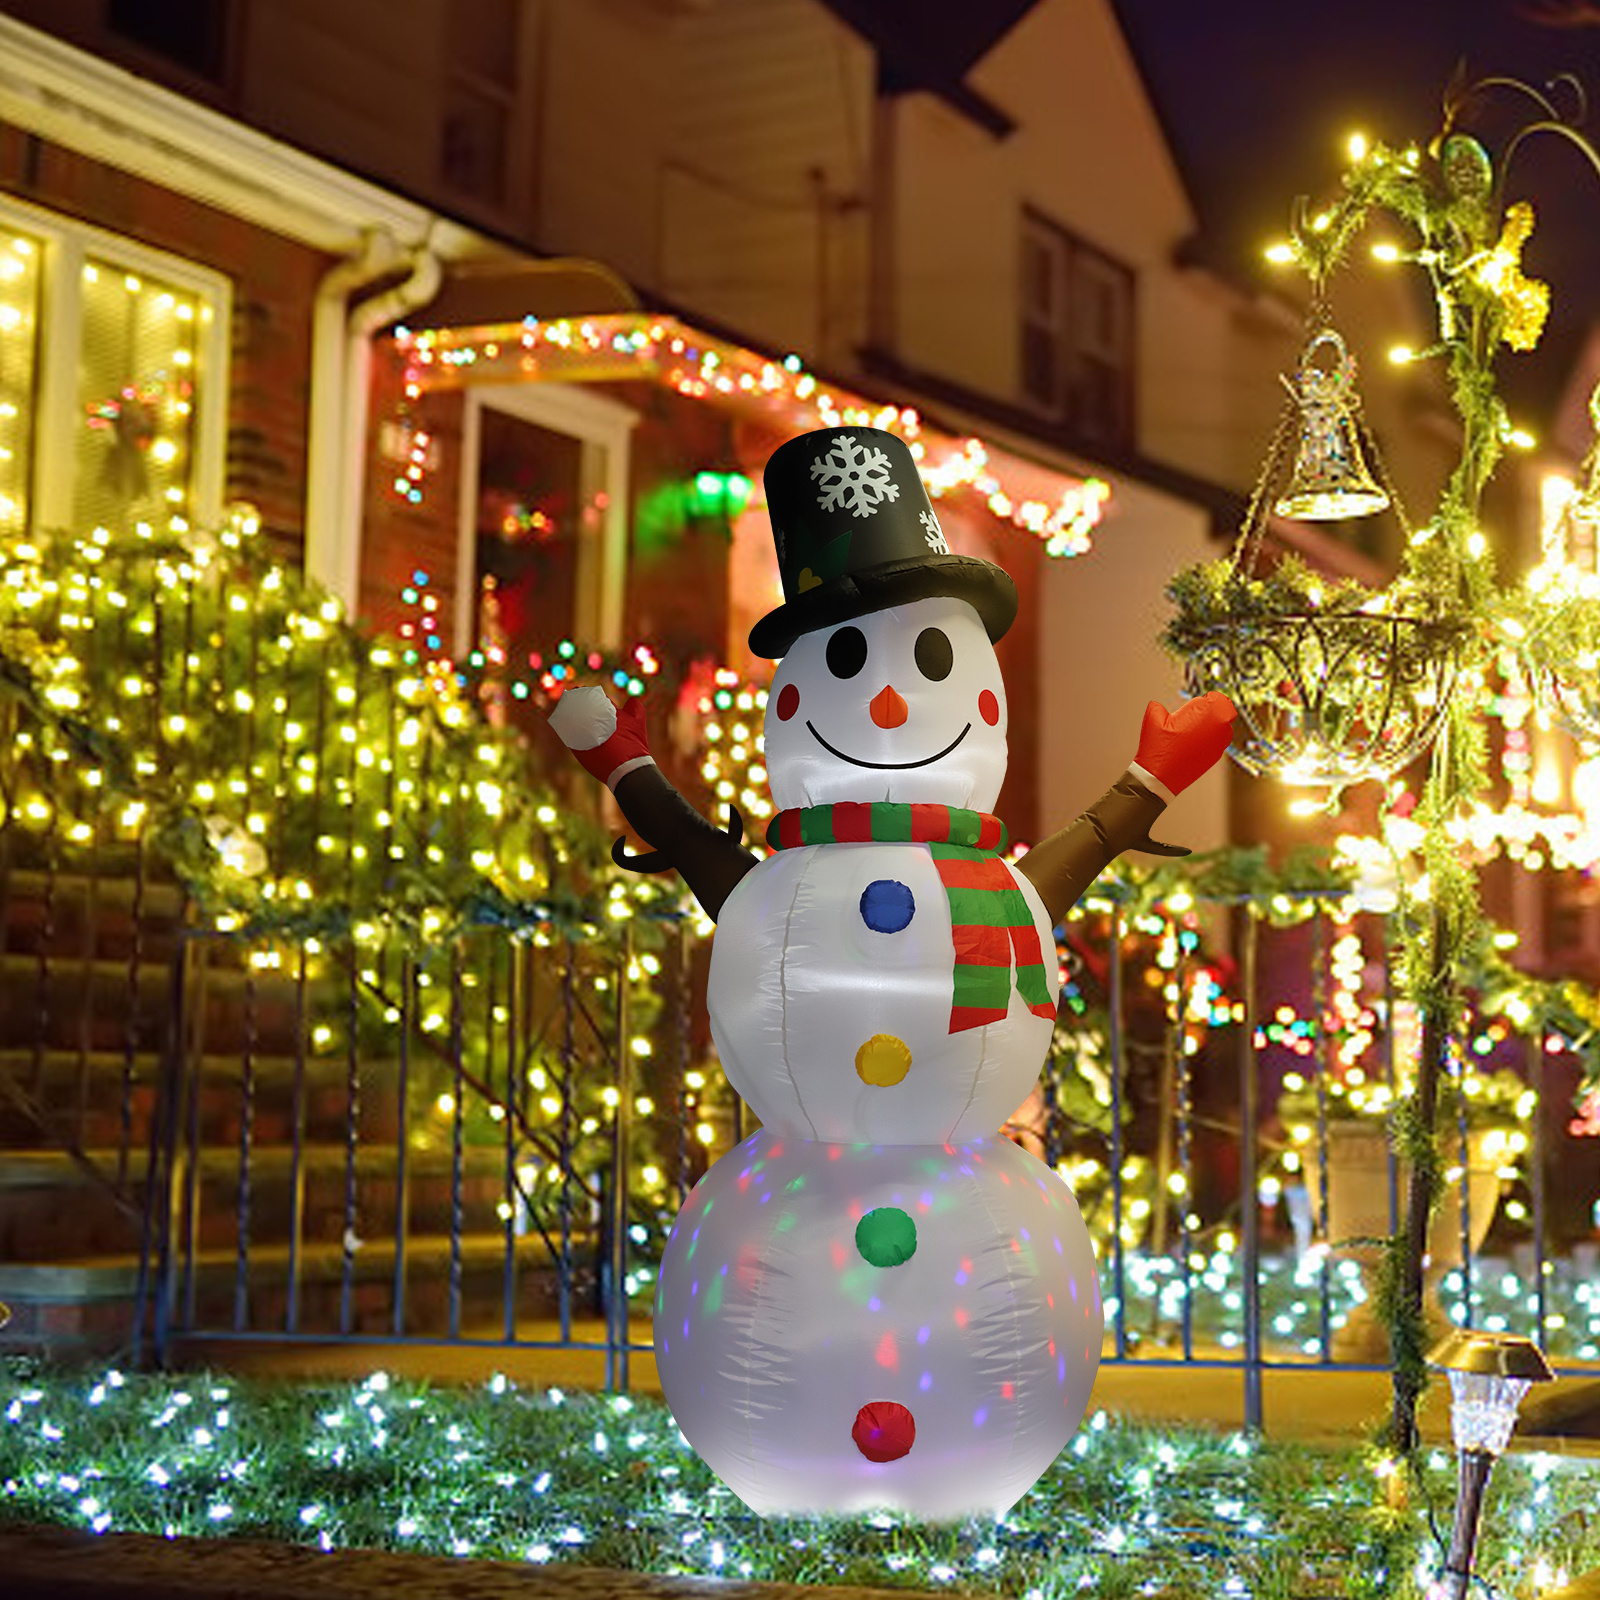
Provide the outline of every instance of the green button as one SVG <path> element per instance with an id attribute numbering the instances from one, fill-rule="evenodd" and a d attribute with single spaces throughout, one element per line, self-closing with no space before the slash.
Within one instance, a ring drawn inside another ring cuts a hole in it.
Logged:
<path id="1" fill-rule="evenodd" d="M 859 1221 L 855 1235 L 858 1251 L 871 1264 L 877 1267 L 895 1267 L 910 1259 L 917 1247 L 916 1227 L 912 1218 L 904 1211 L 896 1207 L 881 1207 L 868 1212 Z"/>

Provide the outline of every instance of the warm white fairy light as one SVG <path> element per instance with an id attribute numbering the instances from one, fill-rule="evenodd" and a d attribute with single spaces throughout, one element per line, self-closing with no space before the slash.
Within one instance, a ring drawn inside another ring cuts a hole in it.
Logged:
<path id="1" fill-rule="evenodd" d="M 737 672 L 721 667 L 712 670 L 709 683 L 692 691 L 695 710 L 701 720 L 696 766 L 719 811 L 726 805 L 736 806 L 749 825 L 749 831 L 759 839 L 774 809 L 765 777 L 763 724 L 768 695 L 767 687 L 742 680 Z"/>

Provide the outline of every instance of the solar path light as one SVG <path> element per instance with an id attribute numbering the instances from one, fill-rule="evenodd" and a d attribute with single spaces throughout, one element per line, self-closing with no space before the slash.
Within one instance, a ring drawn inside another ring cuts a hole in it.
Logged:
<path id="1" fill-rule="evenodd" d="M 1442 1588 L 1443 1600 L 1463 1600 L 1470 1584 L 1484 1492 L 1496 1459 L 1504 1452 L 1515 1426 L 1519 1407 L 1532 1383 L 1552 1380 L 1553 1374 L 1539 1346 L 1526 1337 L 1461 1329 L 1444 1339 L 1428 1356 L 1429 1365 L 1447 1371 L 1452 1392 L 1451 1423 L 1460 1466 L 1456 1512 Z"/>

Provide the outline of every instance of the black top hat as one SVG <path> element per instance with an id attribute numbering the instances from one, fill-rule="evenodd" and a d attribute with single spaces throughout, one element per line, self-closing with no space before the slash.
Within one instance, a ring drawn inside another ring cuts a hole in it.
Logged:
<path id="1" fill-rule="evenodd" d="M 901 603 L 936 596 L 959 597 L 975 607 L 992 641 L 1001 637 L 1013 622 L 1019 600 L 1010 576 L 991 562 L 950 553 L 907 443 L 897 435 L 867 427 L 837 427 L 805 433 L 778 447 L 765 466 L 764 483 L 786 602 L 757 622 L 748 639 L 753 653 L 768 658 L 782 657 L 801 634 Z"/>

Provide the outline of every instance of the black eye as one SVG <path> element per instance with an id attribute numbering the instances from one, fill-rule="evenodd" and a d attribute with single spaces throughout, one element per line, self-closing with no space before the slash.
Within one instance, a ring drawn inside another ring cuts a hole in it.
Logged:
<path id="1" fill-rule="evenodd" d="M 914 657 L 917 668 L 925 678 L 934 681 L 942 681 L 950 674 L 953 664 L 953 650 L 947 635 L 939 628 L 931 627 L 920 631 L 914 646 Z"/>
<path id="2" fill-rule="evenodd" d="M 831 673 L 839 679 L 849 679 L 861 671 L 867 659 L 867 640 L 859 628 L 848 626 L 840 629 L 831 636 L 826 647 L 826 663 Z"/>

